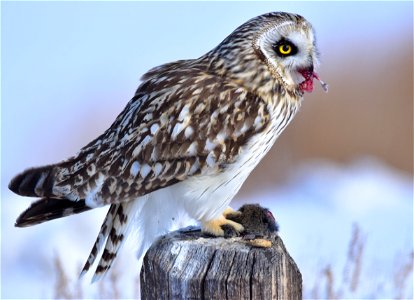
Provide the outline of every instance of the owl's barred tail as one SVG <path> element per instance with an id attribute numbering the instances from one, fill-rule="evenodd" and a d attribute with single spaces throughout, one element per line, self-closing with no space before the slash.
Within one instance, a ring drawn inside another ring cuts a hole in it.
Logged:
<path id="1" fill-rule="evenodd" d="M 86 262 L 80 274 L 80 278 L 84 276 L 89 270 L 95 261 L 105 242 L 113 225 L 113 219 L 116 212 L 118 208 L 119 204 L 112 204 L 107 214 L 101 227 L 98 235 L 92 249 Z"/>
<path id="2" fill-rule="evenodd" d="M 18 175 L 13 178 L 9 184 L 9 189 L 15 193 L 22 196 L 37 197 L 53 197 L 53 186 L 55 178 L 56 169 L 56 165 L 51 165 L 42 167 L 29 169 Z"/>
<path id="3" fill-rule="evenodd" d="M 81 272 L 80 277 L 87 273 L 90 268 L 95 261 L 105 242 L 106 241 L 105 247 L 91 282 L 95 282 L 103 278 L 112 265 L 116 257 L 119 250 L 122 246 L 128 232 L 129 226 L 131 223 L 129 219 L 133 216 L 133 212 L 135 205 L 134 201 L 126 203 L 112 204 L 102 225 L 100 231 L 89 256 Z"/>

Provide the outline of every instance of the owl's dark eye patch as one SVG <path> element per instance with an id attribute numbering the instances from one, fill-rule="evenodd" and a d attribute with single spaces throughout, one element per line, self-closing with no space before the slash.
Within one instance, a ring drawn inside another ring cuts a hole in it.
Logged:
<path id="1" fill-rule="evenodd" d="M 273 47 L 273 48 L 277 55 L 281 57 L 285 57 L 289 56 L 294 55 L 298 52 L 298 48 L 293 43 L 288 40 L 284 39 L 280 39 Z"/>

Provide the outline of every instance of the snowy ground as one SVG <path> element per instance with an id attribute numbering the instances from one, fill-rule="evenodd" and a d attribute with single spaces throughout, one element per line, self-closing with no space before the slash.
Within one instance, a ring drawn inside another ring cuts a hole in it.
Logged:
<path id="1" fill-rule="evenodd" d="M 271 209 L 280 225 L 280 234 L 288 250 L 297 263 L 303 275 L 305 299 L 316 295 L 324 296 L 327 292 L 315 291 L 315 281 L 323 289 L 323 276 L 320 271 L 330 264 L 334 277 L 333 287 L 336 292 L 340 290 L 343 298 L 395 298 L 398 294 L 398 282 L 394 282 L 399 265 L 408 260 L 413 247 L 413 196 L 412 179 L 372 160 L 362 160 L 345 167 L 325 162 L 314 162 L 294 171 L 291 175 L 288 184 L 264 191 L 253 199 L 237 199 L 232 206 L 237 207 L 246 202 L 259 203 Z M 56 296 L 57 270 L 54 262 L 56 255 L 60 257 L 67 276 L 73 281 L 72 292 L 76 288 L 75 279 L 84 260 L 88 255 L 106 211 L 101 209 L 26 229 L 17 229 L 12 226 L 16 217 L 29 203 L 23 200 L 2 189 L 2 244 L 1 269 L 2 273 L 1 298 L 48 298 Z M 359 285 L 352 292 L 343 285 L 348 280 L 344 271 L 353 224 L 358 224 L 364 247 Z M 135 284 L 138 272 L 132 250 L 128 246 L 123 249 L 121 259 L 117 262 L 116 271 L 118 275 L 117 286 L 121 298 L 130 298 L 137 295 Z M 90 278 L 85 278 L 81 284 L 83 297 L 96 298 L 114 295 L 108 288 L 104 289 L 102 284 L 89 285 Z M 412 274 L 407 280 L 402 296 L 413 298 Z"/>
<path id="2" fill-rule="evenodd" d="M 324 162 L 315 162 L 297 170 L 292 176 L 288 185 L 264 192 L 262 196 L 257 196 L 262 206 L 270 207 L 280 225 L 280 234 L 288 250 L 298 265 L 303 275 L 305 298 L 311 298 L 314 285 L 322 281 L 320 271 L 326 266 L 331 265 L 334 276 L 334 291 L 342 290 L 341 298 L 396 298 L 400 291 L 399 282 L 393 283 L 397 270 L 402 262 L 409 262 L 413 249 L 413 190 L 412 179 L 399 174 L 376 161 L 363 160 L 344 168 Z M 342 272 L 345 266 L 352 229 L 356 223 L 360 229 L 361 239 L 365 241 L 359 286 L 353 292 L 343 284 L 348 280 Z M 407 286 L 402 295 L 413 299 L 412 275 L 406 282 Z M 322 295 L 328 296 L 323 291 Z"/>

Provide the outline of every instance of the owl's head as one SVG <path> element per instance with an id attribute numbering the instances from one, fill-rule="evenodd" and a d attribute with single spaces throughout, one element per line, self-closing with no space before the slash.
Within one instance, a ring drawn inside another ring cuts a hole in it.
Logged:
<path id="1" fill-rule="evenodd" d="M 262 15 L 252 19 L 240 26 L 231 34 L 212 52 L 218 57 L 217 62 L 233 80 L 239 81 L 253 90 L 272 91 L 276 85 L 287 91 L 302 95 L 306 91 L 310 93 L 313 89 L 313 79 L 320 80 L 314 70 L 318 65 L 318 54 L 314 32 L 311 24 L 299 15 L 279 12 Z M 325 84 L 321 81 L 322 87 L 326 88 Z"/>

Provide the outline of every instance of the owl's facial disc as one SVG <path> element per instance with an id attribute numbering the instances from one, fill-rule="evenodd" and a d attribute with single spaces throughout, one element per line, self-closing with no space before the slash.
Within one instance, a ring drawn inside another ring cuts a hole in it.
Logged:
<path id="1" fill-rule="evenodd" d="M 264 57 L 264 61 L 269 67 L 272 73 L 279 81 L 281 80 L 286 88 L 290 90 L 299 90 L 301 93 L 313 91 L 313 79 L 318 80 L 325 91 L 327 91 L 327 84 L 320 80 L 319 76 L 314 71 L 314 66 L 318 66 L 317 51 L 312 30 L 309 24 L 298 24 L 291 22 L 286 22 L 273 27 L 270 27 L 259 35 L 254 45 L 258 49 Z"/>

